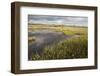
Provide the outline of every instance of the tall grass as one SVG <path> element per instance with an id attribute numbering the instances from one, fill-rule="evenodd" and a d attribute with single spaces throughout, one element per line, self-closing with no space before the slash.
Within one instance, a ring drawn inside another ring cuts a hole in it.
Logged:
<path id="1" fill-rule="evenodd" d="M 32 32 L 36 30 L 43 30 L 45 29 L 54 31 L 58 32 L 62 32 L 66 35 L 70 36 L 79 35 L 79 37 L 75 37 L 63 40 L 64 41 L 59 41 L 59 42 L 54 44 L 45 46 L 45 48 L 44 48 L 42 53 L 40 54 L 36 53 L 38 54 L 34 54 L 33 52 L 32 56 L 32 60 L 44 60 L 59 59 L 67 59 L 82 58 L 87 58 L 88 56 L 88 42 L 87 33 L 88 35 L 87 30 L 88 30 L 87 27 L 72 27 L 62 26 L 64 27 L 60 26 L 51 26 L 37 25 L 39 26 L 35 25 L 33 26 L 32 24 L 32 26 L 28 28 L 31 33 L 32 30 Z M 32 43 L 36 40 L 35 36 L 31 37 L 33 38 L 29 38 L 29 44 Z"/>
<path id="2" fill-rule="evenodd" d="M 87 44 L 87 38 L 83 36 L 79 37 L 73 38 L 66 40 L 64 40 L 58 43 L 54 44 L 51 46 L 46 46 L 44 49 L 43 53 L 41 55 L 39 54 L 33 54 L 32 56 L 32 60 L 42 60 L 57 59 L 67 59 L 82 58 L 87 58 L 88 54 L 87 56 L 88 53 L 87 48 L 88 47 Z"/>

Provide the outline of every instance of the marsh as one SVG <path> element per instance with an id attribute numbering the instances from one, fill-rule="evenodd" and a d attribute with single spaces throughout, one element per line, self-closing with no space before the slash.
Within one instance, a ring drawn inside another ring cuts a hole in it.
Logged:
<path id="1" fill-rule="evenodd" d="M 88 43 L 88 35 L 87 30 L 88 32 L 88 27 L 86 25 L 86 19 L 88 18 L 74 18 L 76 19 L 79 20 L 80 19 L 81 22 L 78 23 L 78 21 L 74 21 L 73 20 L 72 24 L 61 24 L 57 22 L 59 21 L 56 21 L 60 19 L 61 21 L 62 19 L 62 21 L 67 19 L 67 17 L 63 18 L 59 17 L 54 17 L 40 16 L 35 16 L 31 15 L 29 16 L 28 33 L 28 60 L 44 60 L 61 59 L 66 59 L 83 58 L 87 58 L 88 56 L 88 49 L 87 51 Z M 73 22 L 77 22 L 77 24 L 74 24 Z M 85 24 L 85 26 L 82 26 L 82 24 Z M 53 21 L 54 20 L 53 23 L 52 24 L 52 19 Z M 73 17 L 70 18 L 73 19 L 74 19 Z M 80 27 L 80 23 L 82 23 L 81 25 Z M 42 21 L 41 18 L 42 17 Z M 53 19 L 57 19 L 56 20 Z M 82 20 L 83 19 L 83 23 Z"/>

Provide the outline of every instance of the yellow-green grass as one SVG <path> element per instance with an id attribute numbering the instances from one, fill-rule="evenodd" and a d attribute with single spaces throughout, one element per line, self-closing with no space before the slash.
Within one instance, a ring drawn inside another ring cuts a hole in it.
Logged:
<path id="1" fill-rule="evenodd" d="M 87 56 L 88 53 L 87 48 L 87 38 L 85 37 L 80 37 L 76 38 L 73 38 L 66 40 L 60 42 L 56 44 L 54 44 L 51 46 L 46 46 L 44 49 L 43 53 L 41 55 L 37 54 L 33 54 L 32 56 L 32 60 L 44 60 L 59 59 L 68 59 L 83 58 L 87 58 L 88 54 Z"/>
<path id="2" fill-rule="evenodd" d="M 30 32 L 33 31 L 38 30 L 42 30 L 46 29 L 58 32 L 62 32 L 66 35 L 87 35 L 87 32 L 88 28 L 86 27 L 82 27 L 72 26 L 74 27 L 70 26 L 61 26 L 59 25 L 55 27 L 56 26 L 50 25 L 52 26 L 46 25 L 28 25 L 31 27 L 28 28 Z"/>
<path id="3" fill-rule="evenodd" d="M 42 53 L 40 54 L 34 54 L 33 52 L 32 59 L 33 60 L 43 60 L 58 59 L 67 59 L 82 58 L 86 58 L 88 55 L 87 56 L 88 52 L 87 50 L 88 46 L 88 39 L 87 41 L 88 37 L 87 39 L 88 33 L 88 28 L 86 27 L 82 27 L 72 26 L 74 27 L 70 26 L 72 27 L 68 26 L 55 26 L 57 27 L 53 26 L 39 25 L 32 25 L 27 29 L 31 32 L 32 32 L 36 30 L 43 30 L 45 29 L 54 31 L 59 32 L 63 32 L 65 35 L 72 36 L 78 35 L 78 37 L 74 37 L 69 39 L 64 39 L 66 40 L 61 41 L 58 43 L 53 44 L 51 45 L 45 46 L 45 47 Z M 29 39 L 30 43 L 32 42 L 32 40 L 32 39 Z M 35 41 L 35 39 L 33 39 L 33 41 Z"/>

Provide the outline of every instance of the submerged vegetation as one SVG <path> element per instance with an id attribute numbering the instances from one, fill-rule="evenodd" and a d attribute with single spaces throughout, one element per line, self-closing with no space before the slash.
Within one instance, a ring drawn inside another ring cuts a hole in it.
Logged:
<path id="1" fill-rule="evenodd" d="M 52 26 L 48 27 L 50 26 L 44 26 L 43 28 L 43 25 L 34 26 L 36 25 L 29 27 L 29 31 L 39 30 L 43 30 L 46 29 L 58 32 L 62 32 L 64 35 L 68 35 L 72 37 L 71 38 L 62 40 L 57 43 L 53 43 L 52 45 L 47 45 L 43 48 L 43 52 L 41 54 L 37 53 L 32 53 L 31 60 L 44 60 L 59 59 L 67 59 L 82 58 L 87 58 L 88 56 L 88 50 L 87 52 L 88 48 L 88 44 L 87 31 L 87 27 L 75 27 L 77 26 L 73 27 L 75 26 L 71 27 L 63 26 L 64 27 L 60 26 L 56 26 L 56 27 L 54 26 L 50 27 Z M 32 37 L 29 37 L 29 43 L 34 43 L 35 39 L 36 41 L 35 35 L 34 37 L 30 38 Z"/>

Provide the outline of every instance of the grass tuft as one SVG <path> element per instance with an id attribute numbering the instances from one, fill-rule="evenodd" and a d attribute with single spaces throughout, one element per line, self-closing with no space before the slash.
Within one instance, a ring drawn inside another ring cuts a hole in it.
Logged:
<path id="1" fill-rule="evenodd" d="M 57 59 L 67 59 L 82 58 L 87 58 L 87 53 L 88 55 L 87 48 L 87 38 L 83 37 L 79 37 L 77 38 L 73 38 L 59 42 L 58 44 L 54 44 L 51 46 L 46 46 L 44 49 L 43 53 L 41 55 L 37 54 L 35 54 L 32 56 L 32 60 L 42 60 Z"/>

